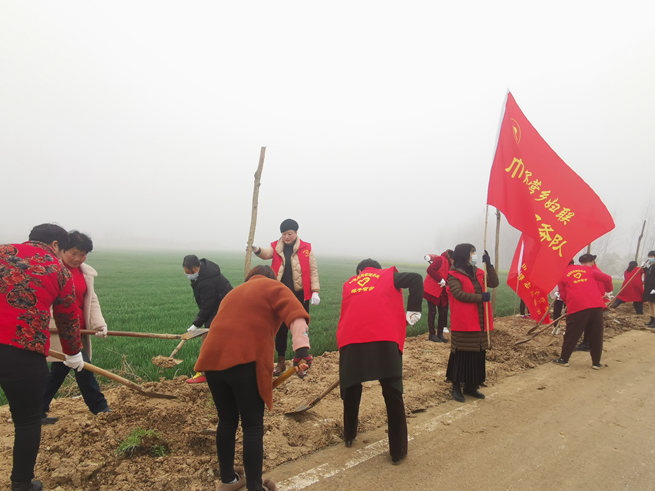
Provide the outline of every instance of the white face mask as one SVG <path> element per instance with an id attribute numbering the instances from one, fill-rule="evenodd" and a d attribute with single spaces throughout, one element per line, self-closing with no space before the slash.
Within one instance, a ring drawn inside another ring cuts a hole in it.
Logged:
<path id="1" fill-rule="evenodd" d="M 185 272 L 185 276 L 190 280 L 196 280 L 198 278 L 199 274 L 199 272 L 198 272 L 191 274 L 186 274 Z"/>
<path id="2" fill-rule="evenodd" d="M 477 262 L 478 257 L 477 254 L 473 254 L 470 261 L 472 265 L 475 265 Z"/>

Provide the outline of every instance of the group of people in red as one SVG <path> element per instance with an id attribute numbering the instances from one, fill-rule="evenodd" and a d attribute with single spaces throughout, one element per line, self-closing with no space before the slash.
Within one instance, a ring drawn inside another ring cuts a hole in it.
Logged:
<path id="1" fill-rule="evenodd" d="M 222 491 L 242 488 L 276 490 L 274 482 L 262 478 L 264 406 L 272 407 L 272 378 L 286 369 L 287 336 L 291 332 L 294 370 L 301 378 L 312 365 L 309 337 L 309 305 L 320 303 L 318 273 L 311 245 L 297 238 L 298 223 L 288 218 L 280 224 L 281 238 L 266 249 L 252 248 L 259 257 L 272 259 L 272 266 L 258 265 L 247 274 L 244 283 L 234 288 L 207 262 L 187 255 L 183 267 L 200 299 L 198 278 L 213 278 L 219 302 L 196 318 L 191 328 L 210 325 L 195 368 L 206 380 L 219 415 L 216 439 Z M 392 463 L 398 464 L 406 457 L 408 439 L 403 396 L 402 361 L 406 327 L 420 321 L 423 297 L 428 301 L 429 340 L 451 343 L 445 378 L 452 383 L 452 399 L 463 403 L 466 395 L 483 400 L 484 395 L 479 389 L 485 382 L 486 351 L 493 324 L 489 289 L 498 287 L 498 276 L 486 251 L 481 258 L 484 268 L 479 268 L 476 247 L 464 242 L 438 256 L 430 255 L 426 282 L 418 273 L 404 273 L 369 258 L 358 263 L 352 276 L 343 285 L 341 310 L 336 334 L 339 353 L 340 394 L 343 401 L 344 442 L 347 448 L 353 446 L 357 437 L 359 409 L 363 382 L 379 380 L 387 409 L 389 450 Z M 40 439 L 50 334 L 48 326 L 52 310 L 68 367 L 83 370 L 84 360 L 79 324 L 84 321 L 82 296 L 75 294 L 75 288 L 85 288 L 82 279 L 75 280 L 75 267 L 65 267 L 59 259 L 69 237 L 66 231 L 51 223 L 34 227 L 27 243 L 0 245 L 0 384 L 8 399 L 15 427 L 14 460 L 11 478 L 13 490 L 39 490 L 42 484 L 32 479 Z M 567 306 L 567 328 L 558 365 L 566 365 L 581 333 L 588 333 L 593 369 L 601 366 L 604 295 L 613 290 L 611 277 L 596 267 L 594 255 L 584 254 L 579 265 L 570 265 L 558 286 L 561 299 Z M 642 285 L 641 293 L 651 315 L 650 327 L 655 327 L 655 251 L 649 252 L 649 268 L 626 271 L 626 281 Z M 243 468 L 234 467 L 236 431 L 240 420 L 243 430 Z M 637 302 L 638 287 L 634 292 L 625 287 L 618 300 Z M 443 336 L 450 308 L 450 341 Z M 107 335 L 104 320 L 96 328 L 100 335 Z M 96 411 L 109 410 L 103 398 Z M 403 300 L 403 288 L 409 290 L 406 307 Z M 275 365 L 273 347 L 279 359 Z"/>

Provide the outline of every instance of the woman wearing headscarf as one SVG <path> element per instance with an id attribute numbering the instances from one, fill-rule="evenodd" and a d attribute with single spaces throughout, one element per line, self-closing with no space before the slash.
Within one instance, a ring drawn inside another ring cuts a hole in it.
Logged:
<path id="1" fill-rule="evenodd" d="M 460 244 L 455 247 L 453 255 L 453 265 L 449 272 L 448 281 L 448 294 L 451 313 L 451 350 L 446 375 L 447 380 L 452 382 L 452 398 L 460 402 L 465 402 L 463 393 L 481 399 L 485 397 L 477 388 L 485 381 L 486 371 L 485 367 L 486 353 L 488 348 L 487 331 L 493 330 L 492 312 L 490 306 L 491 293 L 486 288 L 496 288 L 500 282 L 486 250 L 481 258 L 487 267 L 487 279 L 485 287 L 484 271 L 476 267 L 477 257 L 475 247 L 471 244 Z M 462 392 L 462 382 L 464 387 Z"/>
<path id="2" fill-rule="evenodd" d="M 307 312 L 309 312 L 309 304 L 316 305 L 320 303 L 319 293 L 320 289 L 318 272 L 316 260 L 310 243 L 300 240 L 297 232 L 300 225 L 294 220 L 289 218 L 284 220 L 280 226 L 281 237 L 276 241 L 272 242 L 269 247 L 261 248 L 253 245 L 253 252 L 262 259 L 272 259 L 271 267 L 277 279 L 290 289 L 302 304 Z M 280 375 L 286 368 L 285 354 L 287 349 L 287 342 L 289 330 L 287 324 L 282 324 L 276 336 L 276 341 L 275 345 L 278 359 L 274 372 L 275 376 Z"/>

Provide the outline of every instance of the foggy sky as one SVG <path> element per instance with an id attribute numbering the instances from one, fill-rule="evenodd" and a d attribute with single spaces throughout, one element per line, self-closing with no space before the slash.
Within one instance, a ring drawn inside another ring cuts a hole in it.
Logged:
<path id="1" fill-rule="evenodd" d="M 231 251 L 244 249 L 249 229 L 253 179 L 261 146 L 267 146 L 255 243 L 262 245 L 279 238 L 279 222 L 290 216 L 300 223 L 299 237 L 311 242 L 316 254 L 420 261 L 423 255 L 468 241 L 482 247 L 486 191 L 505 95 L 510 89 L 526 116 L 558 155 L 596 191 L 612 214 L 618 227 L 599 242 L 603 253 L 633 254 L 642 219 L 650 218 L 645 248 L 655 248 L 655 207 L 653 203 L 655 38 L 647 2 L 598 3 L 554 2 L 532 6 L 524 2 L 165 2 L 5 1 L 0 4 L 0 161 L 3 210 L 0 215 L 0 243 L 24 241 L 33 224 L 52 221 L 90 234 L 97 249 L 130 248 Z M 518 237 L 505 222 L 502 247 L 507 269 Z M 494 209 L 490 209 L 488 249 L 493 249 Z"/>

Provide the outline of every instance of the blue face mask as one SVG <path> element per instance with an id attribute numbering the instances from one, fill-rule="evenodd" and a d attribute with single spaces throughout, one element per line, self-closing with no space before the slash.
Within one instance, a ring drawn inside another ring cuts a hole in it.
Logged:
<path id="1" fill-rule="evenodd" d="M 197 279 L 199 275 L 199 272 L 198 272 L 191 274 L 186 274 L 185 272 L 185 275 L 188 279 L 192 281 Z"/>
<path id="2" fill-rule="evenodd" d="M 647 260 L 648 263 L 651 264 L 655 263 L 655 257 L 648 257 Z"/>

